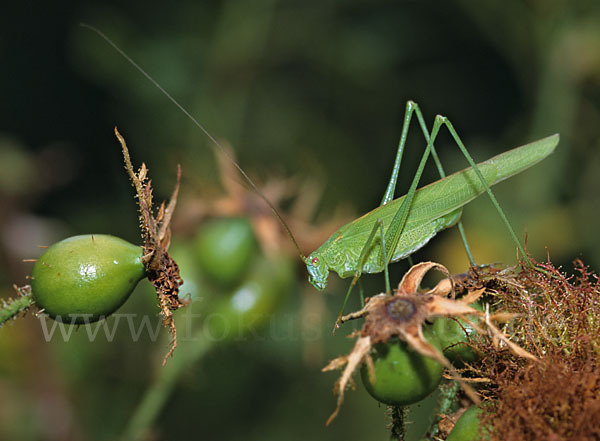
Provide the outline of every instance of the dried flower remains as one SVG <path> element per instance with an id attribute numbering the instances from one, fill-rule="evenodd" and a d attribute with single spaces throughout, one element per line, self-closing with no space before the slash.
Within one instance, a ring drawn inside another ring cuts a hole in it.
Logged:
<path id="1" fill-rule="evenodd" d="M 159 207 L 156 215 L 153 214 L 153 198 L 151 181 L 148 177 L 148 170 L 143 162 L 137 173 L 134 172 L 126 142 L 115 126 L 115 133 L 122 147 L 125 165 L 131 181 L 135 188 L 139 211 L 140 226 L 142 234 L 144 254 L 142 260 L 146 268 L 147 276 L 156 290 L 161 314 L 163 319 L 163 325 L 168 328 L 172 336 L 170 348 L 163 361 L 163 366 L 172 354 L 177 346 L 177 334 L 173 316 L 174 311 L 185 305 L 179 298 L 179 288 L 183 281 L 180 276 L 179 267 L 168 253 L 171 235 L 170 223 L 176 205 L 181 175 L 181 167 L 178 166 L 176 186 L 167 205 L 163 201 Z"/>
<path id="2" fill-rule="evenodd" d="M 351 353 L 332 360 L 322 371 L 328 371 L 345 367 L 333 390 L 338 396 L 336 409 L 327 421 L 328 425 L 337 415 L 343 402 L 344 392 L 351 380 L 353 373 L 362 363 L 366 363 L 371 377 L 375 376 L 370 351 L 376 343 L 386 343 L 392 339 L 398 338 L 404 341 L 415 351 L 440 363 L 448 369 L 451 378 L 459 381 L 465 394 L 476 404 L 480 401 L 478 394 L 469 386 L 439 349 L 426 340 L 423 333 L 423 326 L 426 321 L 438 317 L 451 317 L 458 318 L 470 324 L 479 334 L 485 334 L 485 329 L 494 342 L 497 348 L 507 348 L 515 355 L 533 360 L 537 358 L 511 341 L 492 323 L 495 321 L 504 322 L 514 318 L 514 314 L 499 313 L 489 314 L 489 307 L 484 313 L 470 306 L 484 295 L 485 288 L 472 290 L 459 299 L 454 298 L 453 282 L 445 266 L 432 262 L 424 262 L 415 265 L 407 272 L 392 295 L 380 294 L 366 300 L 365 305 L 361 310 L 342 317 L 341 322 L 364 317 L 365 322 L 361 330 L 357 332 L 358 338 Z M 432 269 L 436 269 L 448 276 L 427 292 L 419 292 L 419 286 L 426 273 Z"/>

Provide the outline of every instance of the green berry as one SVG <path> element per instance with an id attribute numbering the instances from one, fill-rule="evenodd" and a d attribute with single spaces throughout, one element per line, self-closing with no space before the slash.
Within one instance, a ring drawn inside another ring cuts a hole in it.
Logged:
<path id="1" fill-rule="evenodd" d="M 228 218 L 216 220 L 205 225 L 198 234 L 194 243 L 197 257 L 202 270 L 211 279 L 224 286 L 233 286 L 243 278 L 249 269 L 253 259 L 256 255 L 258 250 L 257 243 L 251 224 L 246 218 Z"/>
<path id="2" fill-rule="evenodd" d="M 433 326 L 436 337 L 439 342 L 445 356 L 457 367 L 461 367 L 466 363 L 471 363 L 479 359 L 479 355 L 469 344 L 473 334 L 476 332 L 472 326 L 463 320 L 443 317 L 435 319 Z M 482 306 L 477 303 L 472 306 L 476 309 L 482 310 Z M 473 321 L 476 317 L 468 317 Z"/>
<path id="3" fill-rule="evenodd" d="M 480 433 L 480 421 L 481 409 L 475 406 L 472 406 L 463 413 L 446 439 L 446 441 L 466 441 L 485 440 L 489 439 L 489 434 Z"/>
<path id="4" fill-rule="evenodd" d="M 53 318 L 70 323 L 82 324 L 96 321 L 109 315 L 118 309 L 127 299 L 139 281 L 145 277 L 145 268 L 142 262 L 142 248 L 119 238 L 107 235 L 80 235 L 63 240 L 49 247 L 34 265 L 32 276 L 32 284 L 33 297 L 37 305 Z"/>
<path id="5" fill-rule="evenodd" d="M 284 299 L 293 287 L 294 275 L 294 264 L 287 256 L 280 256 L 274 259 L 260 258 L 253 267 L 248 275 L 230 294 L 218 299 L 205 321 L 206 333 L 210 338 L 229 340 L 239 338 L 256 331 L 263 327 L 276 312 Z"/>
<path id="6" fill-rule="evenodd" d="M 375 374 L 375 382 L 371 383 L 368 366 L 364 363 L 360 370 L 363 383 L 368 392 L 377 400 L 386 404 L 398 406 L 403 406 L 415 403 L 423 399 L 436 389 L 441 380 L 444 368 L 441 364 L 410 349 L 404 341 L 395 340 L 384 344 L 380 343 L 374 346 L 372 354 Z M 427 340 L 436 346 L 438 345 L 428 327 L 425 331 Z"/>

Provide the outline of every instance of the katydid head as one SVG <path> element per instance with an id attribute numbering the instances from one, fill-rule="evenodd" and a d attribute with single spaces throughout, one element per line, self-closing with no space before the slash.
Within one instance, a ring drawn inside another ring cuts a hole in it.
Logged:
<path id="1" fill-rule="evenodd" d="M 316 255 L 316 253 L 313 253 L 304 259 L 309 275 L 309 282 L 316 288 L 321 291 L 325 289 L 327 284 L 327 280 L 329 273 L 329 268 L 323 259 Z"/>

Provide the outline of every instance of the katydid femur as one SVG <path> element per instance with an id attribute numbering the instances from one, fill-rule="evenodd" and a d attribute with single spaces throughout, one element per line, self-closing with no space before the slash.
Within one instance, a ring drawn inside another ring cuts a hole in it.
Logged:
<path id="1" fill-rule="evenodd" d="M 260 198 L 264 200 L 285 229 L 306 265 L 309 273 L 309 281 L 319 290 L 325 289 L 329 271 L 336 271 L 342 278 L 354 276 L 350 289 L 362 273 L 386 272 L 386 287 L 389 292 L 388 264 L 405 258 L 425 245 L 436 233 L 457 223 L 471 263 L 475 263 L 468 248 L 460 220 L 462 207 L 484 191 L 488 193 L 523 257 L 528 258 L 522 246 L 490 189 L 490 186 L 524 170 L 543 159 L 553 151 L 558 141 L 558 134 L 504 153 L 478 165 L 472 159 L 449 120 L 442 116 L 437 115 L 430 136 L 418 105 L 412 101 L 408 102 L 400 141 L 391 178 L 380 206 L 367 214 L 342 227 L 317 250 L 307 257 L 303 255 L 291 231 L 277 210 L 228 152 L 194 117 L 153 78 L 103 33 L 90 25 L 81 24 L 100 36 L 156 87 L 205 134 L 218 149 L 225 154 Z M 402 156 L 410 122 L 415 113 L 427 144 L 417 171 L 407 194 L 401 198 L 393 199 Z M 446 125 L 459 148 L 471 167 L 446 177 L 434 147 L 434 142 L 442 125 Z M 442 179 L 417 191 L 420 178 L 430 153 L 433 157 Z"/>

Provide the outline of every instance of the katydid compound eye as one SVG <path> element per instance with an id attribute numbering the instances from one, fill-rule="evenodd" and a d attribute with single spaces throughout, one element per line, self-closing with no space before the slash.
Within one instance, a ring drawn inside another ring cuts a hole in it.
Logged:
<path id="1" fill-rule="evenodd" d="M 317 266 L 319 262 L 319 259 L 316 257 L 315 256 L 312 260 L 312 262 L 313 266 Z"/>

